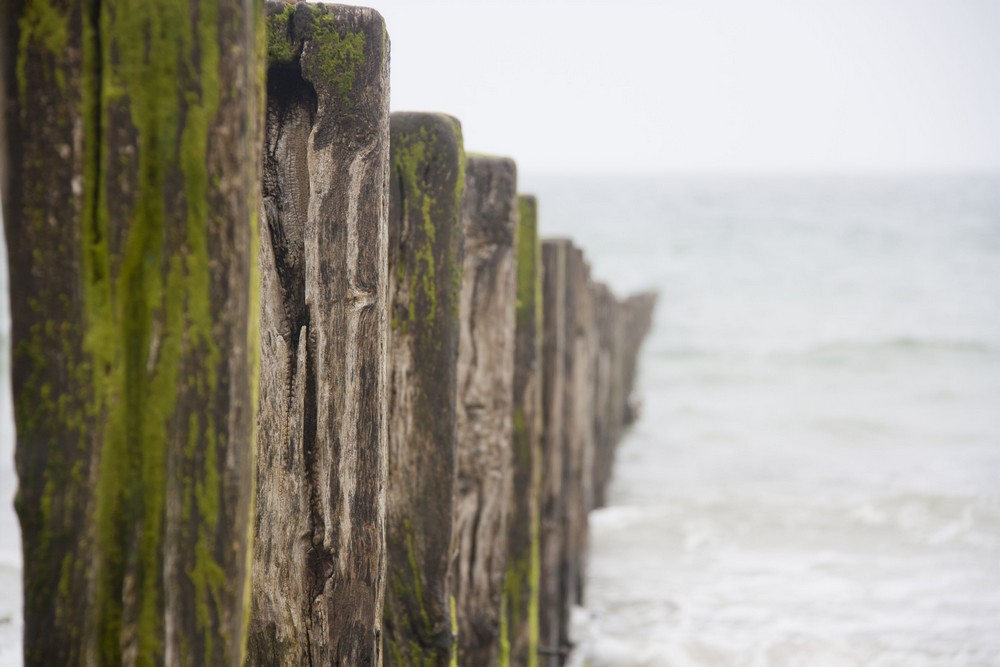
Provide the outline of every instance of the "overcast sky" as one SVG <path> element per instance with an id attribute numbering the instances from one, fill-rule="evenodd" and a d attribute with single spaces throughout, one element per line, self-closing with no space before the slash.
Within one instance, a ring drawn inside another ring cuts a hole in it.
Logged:
<path id="1" fill-rule="evenodd" d="M 686 0 L 591 2 L 578 0 L 473 2 L 469 0 L 370 0 L 386 19 L 392 45 L 392 109 L 448 111 L 462 120 L 467 149 L 510 155 L 528 172 L 564 171 L 931 170 L 1000 169 L 1000 0 Z"/>

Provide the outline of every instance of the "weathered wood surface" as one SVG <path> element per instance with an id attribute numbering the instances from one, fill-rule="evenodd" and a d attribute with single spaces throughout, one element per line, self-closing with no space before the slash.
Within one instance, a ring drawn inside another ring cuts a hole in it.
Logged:
<path id="1" fill-rule="evenodd" d="M 510 649 L 501 644 L 501 650 L 509 651 L 509 665 L 536 666 L 538 659 L 540 539 L 539 533 L 542 453 L 541 449 L 542 419 L 541 345 L 542 339 L 541 254 L 538 233 L 537 201 L 533 196 L 521 195 L 518 199 L 516 320 L 513 386 L 513 479 L 508 536 L 508 565 L 505 586 L 506 631 Z"/>
<path id="2" fill-rule="evenodd" d="M 563 608 L 561 612 L 560 637 L 563 646 L 571 645 L 569 622 L 572 607 L 581 602 L 587 543 L 587 521 L 592 502 L 592 488 L 594 440 L 593 417 L 593 317 L 589 268 L 580 249 L 570 243 L 566 257 L 565 311 L 566 319 L 564 358 L 564 417 L 562 434 L 564 439 L 563 482 L 563 497 L 566 504 L 565 534 L 561 564 L 561 595 Z"/>
<path id="3" fill-rule="evenodd" d="M 620 320 L 616 311 L 617 300 L 609 288 L 603 283 L 594 283 L 592 295 L 593 305 L 593 326 L 595 335 L 594 358 L 594 460 L 592 484 L 594 495 L 594 507 L 603 507 L 606 501 L 606 489 L 610 479 L 616 444 L 621 431 L 616 420 L 620 418 L 615 409 L 615 354 Z"/>
<path id="4" fill-rule="evenodd" d="M 382 18 L 373 10 L 348 6 L 267 2 L 268 59 L 263 208 L 261 216 L 261 353 L 257 511 L 248 663 L 252 665 L 380 665 L 385 559 L 387 291 L 388 45 Z"/>
<path id="5" fill-rule="evenodd" d="M 605 504 L 617 447 L 628 427 L 637 416 L 638 403 L 633 394 L 641 345 L 651 326 L 657 295 L 651 292 L 633 295 L 621 302 L 603 285 L 596 285 L 595 290 L 595 317 L 594 326 L 598 340 L 595 364 L 597 379 L 595 383 L 595 428 L 596 444 L 593 482 L 595 506 L 599 507 Z"/>
<path id="6" fill-rule="evenodd" d="M 560 635 L 564 607 L 561 583 L 561 566 L 563 547 L 566 537 L 565 523 L 567 507 L 564 498 L 563 471 L 565 455 L 564 449 L 565 357 L 567 321 L 566 298 L 566 265 L 569 242 L 563 239 L 542 241 L 542 299 L 543 303 L 542 396 L 543 429 L 542 434 L 542 487 L 540 507 L 540 587 L 539 647 L 544 657 L 539 661 L 551 667 L 559 667 L 562 645 Z"/>
<path id="7" fill-rule="evenodd" d="M 458 319 L 462 271 L 463 229 L 461 211 L 464 182 L 464 157 L 460 126 L 455 119 L 441 114 L 395 113 L 390 117 L 391 147 L 389 238 L 390 341 L 389 442 L 387 501 L 388 582 L 385 606 L 384 653 L 387 664 L 417 666 L 448 664 L 453 648 L 448 577 L 454 514 L 456 469 L 456 388 L 459 334 Z"/>
<path id="8" fill-rule="evenodd" d="M 181 664 L 241 665 L 244 649 L 254 461 L 253 412 L 257 350 L 254 202 L 258 193 L 260 10 L 251 0 L 214 0 L 192 5 L 162 0 L 121 5 L 98 1 L 30 2 L 7 0 L 1 9 L 5 145 L 4 217 L 10 260 L 17 468 L 20 482 L 16 504 L 22 527 L 24 558 L 24 657 L 26 665 Z"/>
<path id="9" fill-rule="evenodd" d="M 511 491 L 511 456 L 516 277 L 514 248 L 517 216 L 516 167 L 509 159 L 476 156 L 466 158 L 466 188 L 462 214 L 465 233 L 464 269 L 460 313 L 460 333 L 458 379 L 458 475 L 454 529 L 455 559 L 450 573 L 458 620 L 458 664 L 489 666 L 498 661 L 502 593 L 506 567 L 507 541 L 507 517 Z"/>

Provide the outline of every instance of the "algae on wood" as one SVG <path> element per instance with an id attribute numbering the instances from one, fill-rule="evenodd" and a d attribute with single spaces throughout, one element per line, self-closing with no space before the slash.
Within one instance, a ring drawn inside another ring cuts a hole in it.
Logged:
<path id="1" fill-rule="evenodd" d="M 456 469 L 456 386 L 459 334 L 458 319 L 461 284 L 463 234 L 461 208 L 464 183 L 464 158 L 460 126 L 455 119 L 441 114 L 395 113 L 390 117 L 391 149 L 389 236 L 389 290 L 392 327 L 389 348 L 389 392 L 387 517 L 388 569 L 383 634 L 385 662 L 390 665 L 447 665 L 453 650 L 448 573 L 452 542 Z"/>
<path id="2" fill-rule="evenodd" d="M 542 421 L 541 398 L 541 344 L 542 340 L 541 255 L 538 233 L 537 202 L 534 196 L 520 195 L 518 201 L 516 317 L 513 388 L 513 487 L 508 525 L 508 565 L 505 586 L 506 637 L 501 637 L 501 650 L 507 650 L 507 664 L 533 667 L 538 664 L 540 538 L 539 534 L 542 454 L 541 449 Z"/>
<path id="3" fill-rule="evenodd" d="M 454 529 L 455 559 L 451 569 L 451 587 L 456 599 L 458 626 L 458 664 L 490 666 L 498 661 L 502 594 L 507 563 L 507 517 L 511 491 L 512 392 L 516 294 L 515 245 L 517 215 L 516 168 L 510 159 L 475 156 L 466 160 L 466 187 L 462 213 L 465 236 L 464 268 L 461 298 L 458 379 L 458 473 Z"/>
<path id="4" fill-rule="evenodd" d="M 248 0 L 209 0 L 196 4 L 166 0 L 140 2 L 8 0 L 2 10 L 3 85 L 5 120 L 5 227 L 10 251 L 14 389 L 19 487 L 16 503 L 22 526 L 24 558 L 25 665 L 118 664 L 241 664 L 244 654 L 252 502 L 257 348 L 256 232 L 262 57 L 260 8 Z"/>
<path id="5" fill-rule="evenodd" d="M 374 10 L 340 5 L 266 3 L 268 30 L 267 110 L 261 227 L 261 356 L 257 509 L 248 665 L 380 665 L 381 630 L 385 572 L 386 397 L 387 301 L 388 43 L 382 18 Z"/>

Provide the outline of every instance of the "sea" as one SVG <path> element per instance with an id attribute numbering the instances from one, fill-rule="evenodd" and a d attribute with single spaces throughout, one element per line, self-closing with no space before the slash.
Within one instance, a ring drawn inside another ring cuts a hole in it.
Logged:
<path id="1" fill-rule="evenodd" d="M 619 445 L 607 506 L 592 512 L 584 604 L 573 611 L 574 664 L 595 667 L 881 667 L 1000 666 L 1000 174 L 708 175 L 524 175 L 521 189 L 537 193 L 542 233 L 573 238 L 587 253 L 595 275 L 621 295 L 644 288 L 660 291 L 655 323 L 642 351 L 637 392 L 642 401 L 641 417 Z M 20 665 L 20 545 L 11 503 L 14 488 L 5 270 L 0 270 L 0 569 L 0 665 Z"/>
<path id="2" fill-rule="evenodd" d="M 661 292 L 655 324 L 642 352 L 638 390 L 643 400 L 643 415 L 619 447 L 607 506 L 592 513 L 585 602 L 576 615 L 577 663 L 600 667 L 920 667 L 1000 665 L 1000 175 L 905 175 L 770 176 L 539 179 L 542 232 L 573 236 L 589 252 L 595 275 L 623 293 L 652 286 Z"/>

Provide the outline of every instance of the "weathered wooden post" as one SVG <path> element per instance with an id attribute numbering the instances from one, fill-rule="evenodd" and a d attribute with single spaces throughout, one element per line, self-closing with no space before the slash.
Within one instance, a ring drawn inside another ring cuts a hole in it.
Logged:
<path id="1" fill-rule="evenodd" d="M 513 479 L 508 536 L 508 565 L 505 586 L 505 637 L 501 637 L 501 664 L 536 666 L 538 662 L 540 542 L 539 534 L 542 454 L 541 450 L 542 418 L 541 344 L 542 336 L 541 262 L 537 220 L 537 202 L 534 196 L 522 195 L 518 199 L 516 322 L 513 387 Z M 504 662 L 504 650 L 509 654 Z"/>
<path id="2" fill-rule="evenodd" d="M 657 292 L 644 292 L 629 296 L 621 305 L 623 313 L 624 333 L 622 367 L 623 398 L 625 402 L 624 411 L 624 427 L 630 425 L 636 418 L 635 406 L 630 403 L 638 369 L 638 358 L 643 341 L 651 328 L 658 296 Z"/>
<path id="3" fill-rule="evenodd" d="M 566 301 L 566 259 L 569 243 L 566 239 L 545 240 L 542 244 L 542 297 L 543 305 L 542 400 L 543 425 L 542 438 L 542 491 L 540 507 L 540 587 L 539 651 L 548 667 L 557 667 L 560 663 L 562 647 L 560 635 L 563 613 L 561 590 L 561 562 L 566 532 L 565 528 L 566 508 L 563 484 L 564 449 L 565 357 L 567 320 Z"/>
<path id="4" fill-rule="evenodd" d="M 460 334 L 458 380 L 458 474 L 454 530 L 456 556 L 451 571 L 451 584 L 456 603 L 459 630 L 457 659 L 460 665 L 492 665 L 498 658 L 502 594 L 506 567 L 507 517 L 511 491 L 511 454 L 516 278 L 514 249 L 517 215 L 516 168 L 513 160 L 478 156 L 466 159 L 466 188 L 462 214 L 465 233 L 464 269 L 460 313 Z"/>
<path id="5" fill-rule="evenodd" d="M 256 234 L 261 82 L 260 8 L 250 0 L 207 0 L 201 3 L 7 0 L 1 9 L 5 138 L 4 214 L 10 261 L 17 466 L 20 482 L 16 504 L 23 531 L 25 599 L 24 657 L 26 665 L 241 665 L 245 649 L 253 475 L 257 345 Z"/>
<path id="6" fill-rule="evenodd" d="M 441 114 L 395 113 L 391 117 L 391 149 L 389 237 L 389 280 L 392 329 L 390 333 L 389 443 L 387 501 L 388 582 L 385 605 L 384 652 L 387 664 L 419 667 L 448 664 L 453 652 L 453 644 L 448 575 L 454 513 L 456 468 L 456 392 L 463 235 L 461 208 L 464 185 L 464 154 L 459 121 Z"/>
<path id="7" fill-rule="evenodd" d="M 622 303 L 616 296 L 612 296 L 609 309 L 612 321 L 611 334 L 609 403 L 611 436 L 613 443 L 612 447 L 616 450 L 626 427 L 626 412 L 629 389 L 625 385 L 625 346 L 628 333 L 628 323 L 626 319 Z M 608 474 L 610 480 L 610 470 Z"/>
<path id="8" fill-rule="evenodd" d="M 617 321 L 614 312 L 615 297 L 604 283 L 594 283 L 592 292 L 593 308 L 593 325 L 596 339 L 594 349 L 594 404 L 593 408 L 594 422 L 594 463 L 592 480 L 595 508 L 605 505 L 606 488 L 610 478 L 617 435 L 614 423 L 613 406 L 614 340 Z"/>
<path id="9" fill-rule="evenodd" d="M 566 536 L 563 543 L 561 598 L 563 607 L 560 631 L 561 644 L 566 647 L 572 642 L 569 633 L 570 609 L 582 600 L 582 579 L 586 554 L 587 536 L 587 516 L 592 504 L 593 432 L 593 373 L 592 352 L 593 322 L 589 268 L 580 249 L 570 243 L 566 257 L 565 311 L 566 315 L 564 383 L 564 424 L 563 494 L 566 504 Z"/>
<path id="10" fill-rule="evenodd" d="M 258 483 L 249 664 L 262 666 L 319 664 L 380 665 L 385 559 L 387 285 L 388 45 L 383 19 L 371 9 L 338 5 L 266 3 L 268 30 L 267 112 L 261 226 L 262 303 Z"/>

